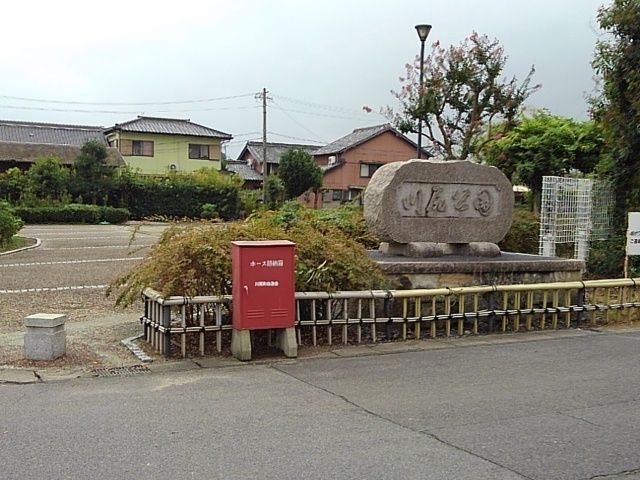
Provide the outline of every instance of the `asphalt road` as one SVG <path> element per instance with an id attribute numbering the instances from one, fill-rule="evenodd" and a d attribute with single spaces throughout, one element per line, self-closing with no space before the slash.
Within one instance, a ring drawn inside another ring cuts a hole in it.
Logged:
<path id="1" fill-rule="evenodd" d="M 276 479 L 551 479 L 640 478 L 640 332 L 604 333 L 581 331 L 571 335 L 525 342 L 516 340 L 536 335 L 485 337 L 460 342 L 457 348 L 435 349 L 375 356 L 323 358 L 259 365 L 136 375 L 132 377 L 84 379 L 27 385 L 0 385 L 0 477 L 10 479 L 102 479 L 125 478 L 148 479 Z"/>

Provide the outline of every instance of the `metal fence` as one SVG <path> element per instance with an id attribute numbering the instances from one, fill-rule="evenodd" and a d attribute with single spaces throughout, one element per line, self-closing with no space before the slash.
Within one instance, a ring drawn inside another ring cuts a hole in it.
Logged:
<path id="1" fill-rule="evenodd" d="M 638 316 L 635 309 L 640 308 L 640 278 L 568 282 L 408 290 L 321 292 L 296 292 L 295 326 L 299 345 L 327 345 L 458 336 L 497 332 L 514 332 L 563 328 L 634 319 Z M 150 288 L 144 291 L 144 315 L 140 318 L 144 328 L 144 339 L 158 352 L 168 356 L 174 355 L 187 356 L 220 353 L 230 345 L 232 296 L 163 297 Z"/>

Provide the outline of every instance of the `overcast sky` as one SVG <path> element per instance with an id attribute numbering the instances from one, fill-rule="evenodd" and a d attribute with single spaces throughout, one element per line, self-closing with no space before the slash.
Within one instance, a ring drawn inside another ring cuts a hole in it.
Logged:
<path id="1" fill-rule="evenodd" d="M 397 88 L 405 66 L 419 51 L 419 40 L 413 26 L 420 22 L 434 25 L 426 44 L 438 41 L 444 46 L 460 43 L 472 30 L 499 39 L 508 55 L 506 74 L 524 78 L 532 64 L 536 68 L 535 82 L 543 88 L 529 99 L 529 106 L 580 119 L 588 118 L 585 96 L 595 88 L 590 63 L 598 34 L 596 13 L 603 0 L 451 0 L 447 1 L 421 0 L 318 1 L 268 0 L 150 2 L 113 0 L 109 1 L 3 1 L 0 40 L 0 119 L 53 122 L 109 126 L 143 115 L 185 118 L 234 135 L 227 152 L 234 157 L 247 139 L 261 139 L 262 109 L 254 95 L 264 87 L 270 92 L 268 119 L 269 141 L 296 143 L 329 142 L 357 128 L 386 122 L 378 112 L 381 107 L 396 105 L 390 91 Z M 374 108 L 370 115 L 361 110 L 364 105 Z M 191 103 L 160 104 L 161 102 L 198 101 Z M 199 101 L 231 97 L 225 100 Z"/>

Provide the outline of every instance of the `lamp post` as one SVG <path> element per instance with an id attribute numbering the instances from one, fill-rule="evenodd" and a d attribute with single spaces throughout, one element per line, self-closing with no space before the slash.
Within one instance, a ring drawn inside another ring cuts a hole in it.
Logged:
<path id="1" fill-rule="evenodd" d="M 431 30 L 432 26 L 427 24 L 420 24 L 415 26 L 417 32 L 421 43 L 420 58 L 420 68 L 419 91 L 419 101 L 421 100 L 422 94 L 424 70 L 424 54 L 425 42 Z M 419 118 L 418 123 L 418 133 L 417 154 L 417 158 L 420 159 L 422 155 L 422 118 Z"/>

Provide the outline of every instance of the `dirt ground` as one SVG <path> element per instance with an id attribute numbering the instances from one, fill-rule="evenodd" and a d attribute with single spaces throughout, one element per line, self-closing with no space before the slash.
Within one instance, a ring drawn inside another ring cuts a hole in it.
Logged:
<path id="1" fill-rule="evenodd" d="M 67 354 L 53 361 L 40 361 L 26 360 L 23 355 L 24 331 L 21 318 L 14 314 L 9 314 L 3 322 L 0 334 L 0 366 L 41 369 L 53 368 L 57 369 L 74 368 L 86 371 L 98 368 L 133 365 L 141 362 L 120 341 L 137 335 L 143 331 L 139 321 L 142 305 L 133 306 L 125 310 L 109 308 L 111 301 L 100 298 L 101 292 L 94 292 L 83 299 L 78 295 L 74 295 L 67 304 L 58 298 L 59 311 L 69 314 L 65 328 L 67 339 Z M 68 308 L 75 303 L 78 306 L 74 309 Z M 56 308 L 47 311 L 55 313 Z M 87 297 L 93 297 L 91 303 Z M 2 311 L 7 312 L 2 305 Z"/>

